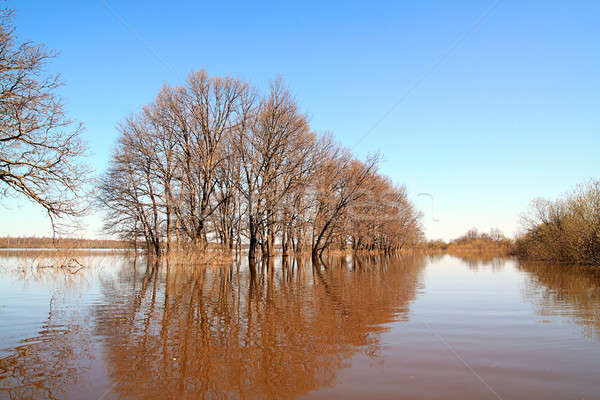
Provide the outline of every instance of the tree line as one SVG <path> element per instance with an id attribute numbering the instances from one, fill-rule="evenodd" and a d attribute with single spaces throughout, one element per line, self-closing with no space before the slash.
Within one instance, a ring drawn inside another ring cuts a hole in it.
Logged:
<path id="1" fill-rule="evenodd" d="M 275 80 L 264 95 L 245 82 L 229 77 L 210 77 L 202 70 L 190 74 L 184 84 L 179 86 L 164 86 L 154 101 L 119 125 L 120 136 L 107 172 L 100 179 L 97 196 L 98 203 L 107 213 L 105 229 L 124 238 L 144 240 L 150 251 L 157 255 L 177 249 L 193 247 L 203 249 L 210 243 L 218 243 L 224 251 L 247 249 L 249 259 L 272 257 L 278 249 L 284 254 L 309 251 L 316 257 L 328 249 L 375 250 L 393 254 L 421 238 L 420 215 L 409 200 L 404 187 L 395 185 L 387 178 L 378 173 L 378 156 L 370 156 L 363 162 L 327 135 L 316 134 L 311 128 L 307 118 L 281 79 Z"/>
<path id="2" fill-rule="evenodd" d="M 448 252 L 452 254 L 465 252 L 490 253 L 502 254 L 507 255 L 513 251 L 514 245 L 513 241 L 505 236 L 503 232 L 497 228 L 491 228 L 489 232 L 479 232 L 476 228 L 472 228 L 460 236 L 447 242 L 441 239 L 433 240 L 422 243 L 422 248 L 427 252 Z"/>

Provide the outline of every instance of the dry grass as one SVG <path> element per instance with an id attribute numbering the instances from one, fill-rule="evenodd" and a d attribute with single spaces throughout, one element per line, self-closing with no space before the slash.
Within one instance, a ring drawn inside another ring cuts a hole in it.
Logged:
<path id="1" fill-rule="evenodd" d="M 514 245 L 512 241 L 507 239 L 493 240 L 485 237 L 465 238 L 463 237 L 449 243 L 441 241 L 432 241 L 424 243 L 420 248 L 420 251 L 427 254 L 449 254 L 459 256 L 467 256 L 471 255 L 476 256 L 480 255 L 493 256 L 506 256 L 514 254 Z"/>
<path id="2" fill-rule="evenodd" d="M 78 238 L 64 238 L 38 237 L 0 237 L 0 248 L 21 249 L 127 249 L 133 247 L 133 241 L 111 240 L 101 240 Z"/>
<path id="3" fill-rule="evenodd" d="M 90 256 L 107 255 L 105 256 L 124 254 L 131 252 L 133 252 L 132 249 L 122 248 L 123 249 L 80 248 L 22 248 L 12 249 L 0 248 L 0 256 L 7 257 L 28 257 L 51 258 L 69 258 L 86 256 Z"/>
<path id="4" fill-rule="evenodd" d="M 208 267 L 225 266 L 231 265 L 234 258 L 234 253 L 219 251 L 204 251 L 190 249 L 186 250 L 173 251 L 161 257 L 170 263 L 179 264 Z"/>

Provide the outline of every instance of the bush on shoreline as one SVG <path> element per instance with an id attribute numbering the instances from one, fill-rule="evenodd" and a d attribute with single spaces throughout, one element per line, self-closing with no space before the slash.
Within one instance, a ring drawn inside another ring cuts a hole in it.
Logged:
<path id="1" fill-rule="evenodd" d="M 584 185 L 579 185 L 572 192 L 557 200 L 536 199 L 532 202 L 531 209 L 523 218 L 523 222 L 526 232 L 516 240 L 515 249 L 515 254 L 521 257 L 529 259 L 591 265 L 600 265 L 600 181 L 596 180 Z"/>

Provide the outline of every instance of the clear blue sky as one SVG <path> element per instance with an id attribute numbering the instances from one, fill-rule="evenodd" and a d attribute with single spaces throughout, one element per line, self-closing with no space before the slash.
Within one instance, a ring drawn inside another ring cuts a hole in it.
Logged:
<path id="1" fill-rule="evenodd" d="M 361 156 L 380 150 L 384 157 L 380 170 L 396 182 L 405 184 L 418 207 L 425 213 L 424 223 L 428 238 L 453 238 L 474 226 L 484 230 L 497 226 L 510 236 L 518 229 L 519 217 L 533 197 L 555 197 L 587 179 L 600 176 L 600 3 L 595 1 L 501 1 L 491 14 L 381 122 L 365 140 L 354 146 L 365 133 L 491 5 L 494 1 L 332 2 L 270 2 L 62 1 L 47 2 L 12 0 L 6 4 L 16 10 L 16 26 L 20 38 L 44 43 L 61 53 L 49 70 L 60 72 L 68 85 L 61 90 L 72 118 L 86 125 L 85 137 L 95 154 L 89 161 L 97 172 L 103 172 L 117 136 L 115 124 L 153 99 L 163 83 L 180 84 L 190 71 L 204 67 L 210 75 L 228 75 L 245 79 L 262 88 L 280 73 L 310 117 L 315 131 L 331 131 L 337 139 Z M 0 208 L 0 235 L 49 234 L 49 223 L 37 208 L 11 201 Z M 101 217 L 90 217 L 88 231 L 79 234 L 95 236 Z M 434 194 L 437 223 L 432 220 L 430 198 L 415 196 L 422 191 Z"/>

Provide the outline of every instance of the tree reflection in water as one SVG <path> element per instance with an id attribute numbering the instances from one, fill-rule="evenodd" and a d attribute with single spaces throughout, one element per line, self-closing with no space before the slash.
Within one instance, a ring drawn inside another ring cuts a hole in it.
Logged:
<path id="1" fill-rule="evenodd" d="M 2 269 L 3 275 L 9 275 L 16 281 L 27 285 L 32 283 L 53 288 L 48 307 L 48 316 L 38 329 L 37 335 L 24 339 L 15 347 L 10 355 L 0 359 L 0 398 L 22 399 L 55 398 L 64 398 L 70 386 L 77 384 L 79 377 L 83 371 L 89 370 L 93 357 L 90 327 L 90 316 L 82 313 L 74 304 L 74 299 L 82 288 L 88 287 L 91 276 L 88 270 L 76 273 L 64 269 L 37 268 L 31 259 L 19 259 L 8 260 L 7 265 L 14 265 L 14 268 L 7 268 L 4 264 Z"/>
<path id="2" fill-rule="evenodd" d="M 384 324 L 407 316 L 409 302 L 414 299 L 424 259 L 395 260 L 384 258 L 356 260 L 342 258 L 329 260 L 319 266 L 297 259 L 257 266 L 257 274 L 251 277 L 246 266 L 236 264 L 226 268 L 197 268 L 193 266 L 150 263 L 142 274 L 135 269 L 123 273 L 118 288 L 108 283 L 105 289 L 107 299 L 120 307 L 119 313 L 112 307 L 97 308 L 97 334 L 106 338 L 104 356 L 111 378 L 115 383 L 110 396 L 118 397 L 267 398 L 293 397 L 317 388 L 333 384 L 337 370 L 346 366 L 350 357 L 360 350 L 373 357 L 378 353 L 378 333 L 386 329 Z"/>
<path id="3" fill-rule="evenodd" d="M 386 393 L 395 393 L 399 386 L 408 398 L 418 393 L 464 394 L 473 377 L 456 368 L 456 361 L 418 320 L 432 312 L 443 317 L 437 328 L 454 343 L 469 343 L 458 350 L 472 361 L 496 351 L 506 369 L 496 369 L 475 360 L 474 369 L 485 371 L 492 384 L 524 394 L 551 381 L 565 390 L 559 395 L 594 393 L 594 346 L 600 335 L 600 270 L 535 263 L 518 263 L 515 259 L 479 258 L 448 259 L 431 257 L 395 259 L 376 257 L 332 258 L 314 266 L 309 260 L 291 259 L 257 264 L 252 276 L 246 264 L 211 267 L 163 261 L 110 257 L 94 261 L 94 266 L 71 275 L 63 271 L 0 267 L 0 282 L 8 292 L 0 306 L 0 331 L 16 338 L 8 344 L 10 355 L 0 359 L 0 398 L 291 398 L 336 385 L 337 393 L 353 393 L 352 373 L 380 374 L 362 365 L 365 358 L 395 366 L 387 375 Z M 548 324 L 548 342 L 534 345 L 547 332 L 537 315 L 577 324 L 593 342 L 574 340 L 580 333 Z M 455 314 L 455 301 L 479 297 L 484 287 L 494 288 L 499 283 L 502 289 L 482 299 L 499 300 Z M 413 300 L 427 282 L 428 291 L 410 323 L 399 325 L 390 322 L 408 319 Z M 572 374 L 549 371 L 540 359 L 551 365 L 570 357 Z M 516 305 L 521 312 L 505 320 L 487 314 L 488 306 L 506 316 Z M 390 352 L 380 333 L 392 328 L 396 343 Z M 528 326 L 528 332 L 505 335 L 513 322 Z M 464 332 L 488 332 L 480 341 L 456 334 L 458 329 Z M 514 352 L 514 341 L 532 345 L 530 353 Z M 442 281 L 457 276 L 447 284 L 462 291 L 443 290 Z M 339 372 L 356 361 L 353 371 Z M 536 315 L 524 301 L 535 303 Z M 19 315 L 19 310 L 27 310 L 35 316 Z M 515 383 L 515 374 L 529 378 Z M 477 391 L 470 393 L 471 398 L 480 398 Z M 434 264 L 424 273 L 426 263 Z M 551 395 L 557 388 L 547 387 Z M 408 378 L 419 375 L 422 381 Z M 27 325 L 26 331 L 15 325 Z M 548 343 L 560 344 L 549 348 Z"/>
<path id="4" fill-rule="evenodd" d="M 521 262 L 516 267 L 522 271 L 528 273 L 529 279 L 524 289 L 524 294 L 526 298 L 533 302 L 539 315 L 546 317 L 562 316 L 582 327 L 584 336 L 591 338 L 600 338 L 600 270 L 596 267 L 561 265 L 555 265 L 537 262 Z"/>

